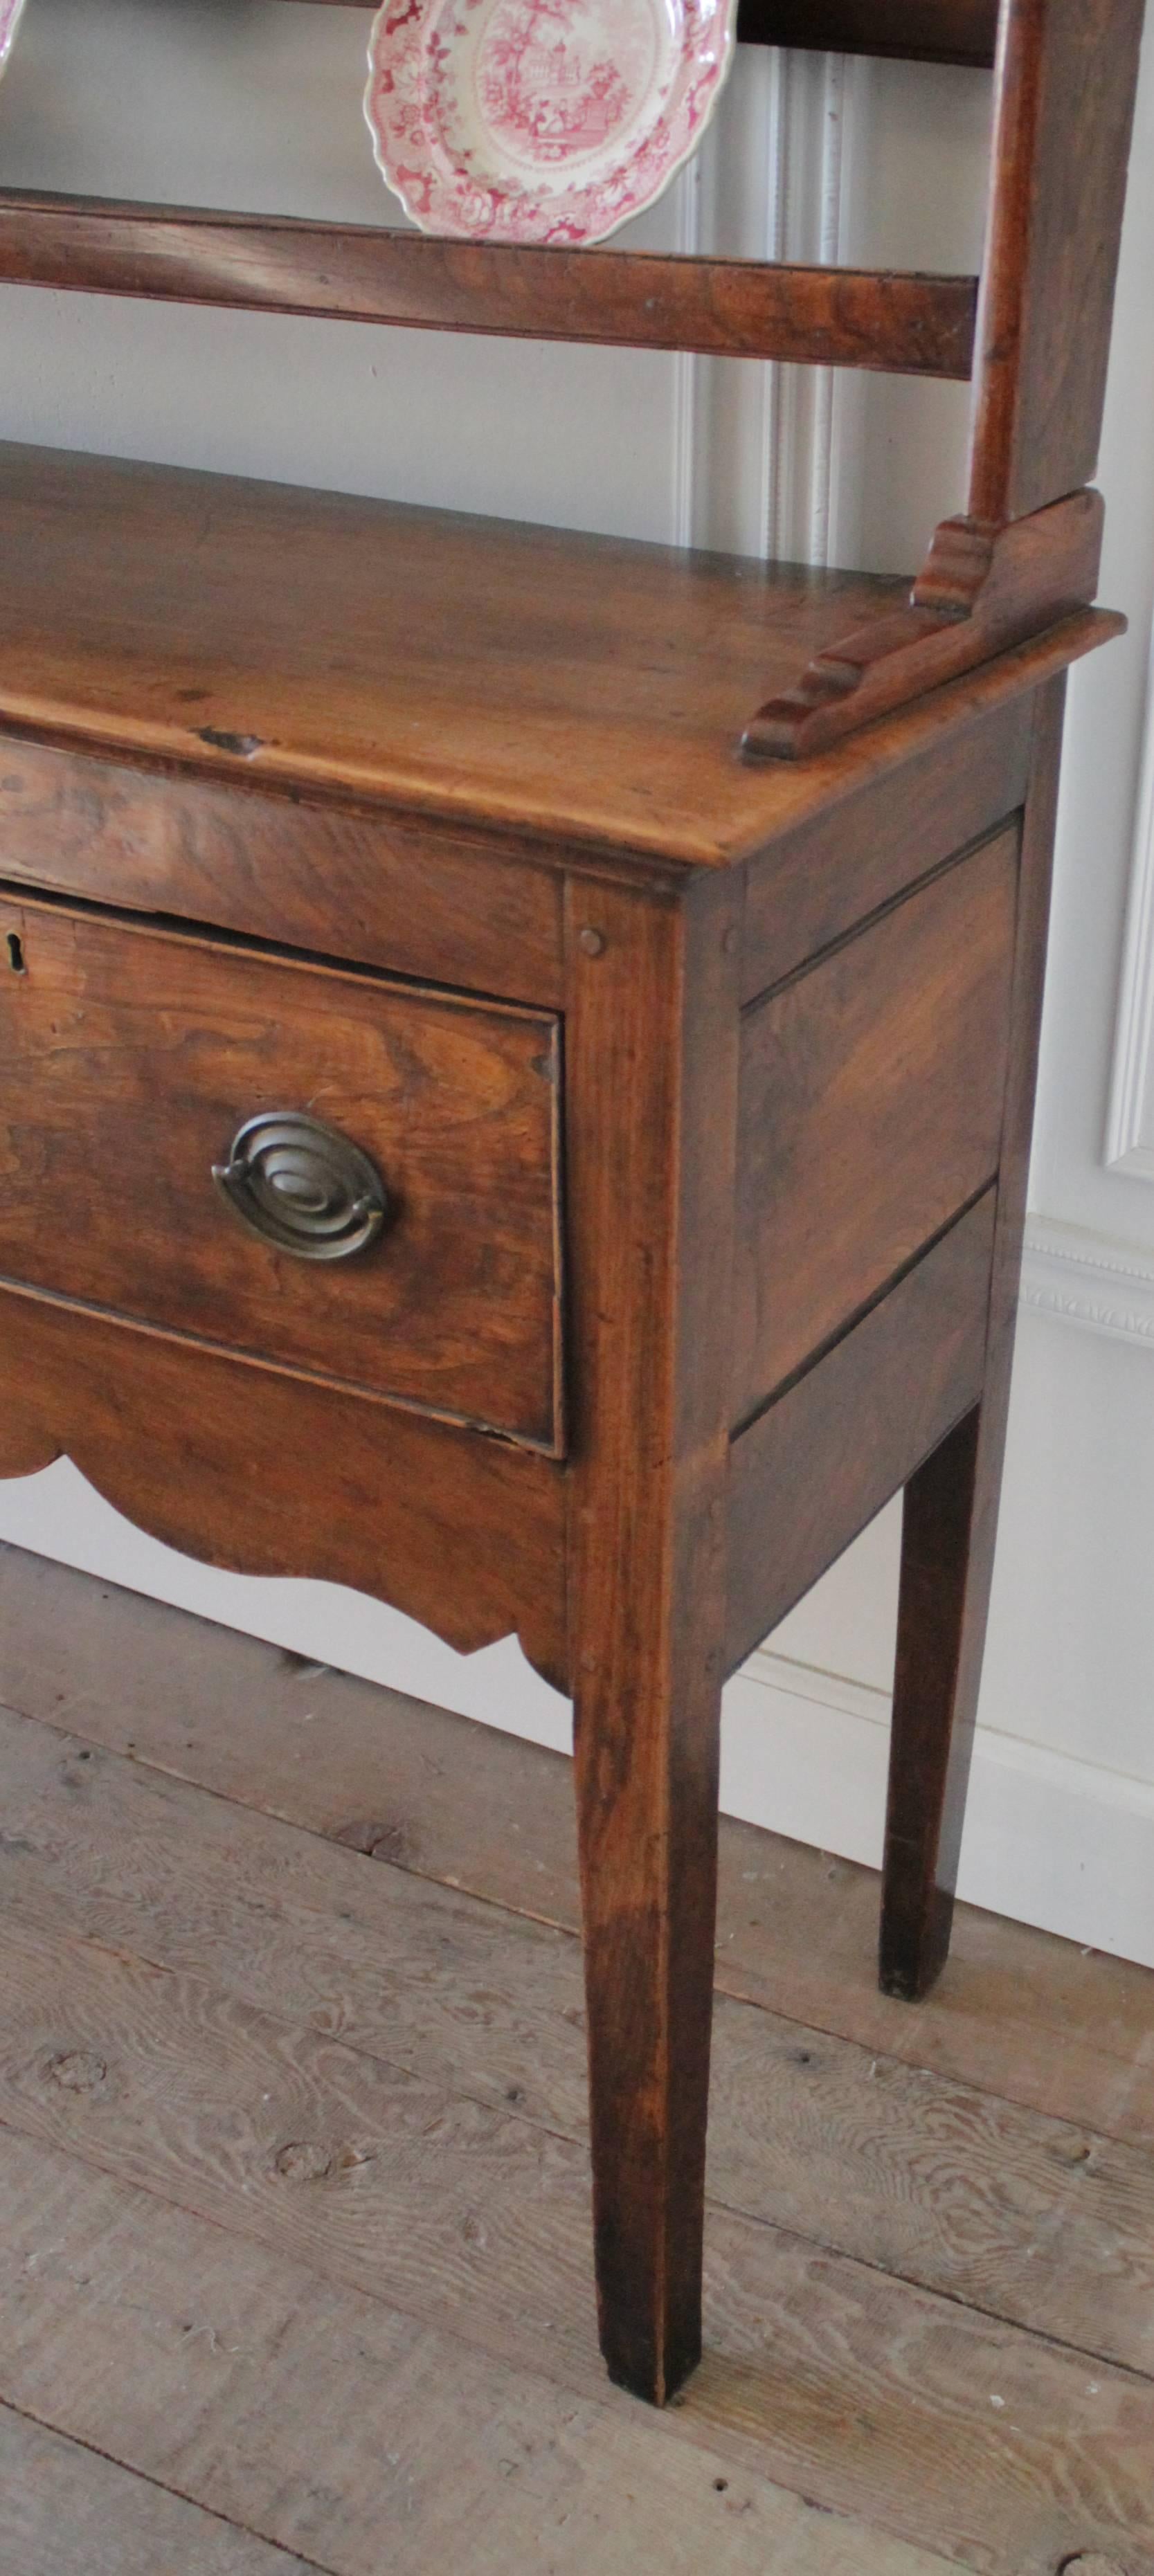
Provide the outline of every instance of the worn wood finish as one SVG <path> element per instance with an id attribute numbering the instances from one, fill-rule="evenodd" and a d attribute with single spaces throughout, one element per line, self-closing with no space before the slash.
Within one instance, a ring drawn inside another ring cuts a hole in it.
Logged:
<path id="1" fill-rule="evenodd" d="M 575 1341 L 580 1354 L 570 1515 L 575 1754 L 587 1978 L 596 2251 L 602 2344 L 612 2378 L 662 2403 L 699 2360 L 701 2255 L 712 1982 L 723 1629 L 729 1287 L 737 1136 L 739 880 L 702 880 L 692 901 L 668 910 L 574 881 L 565 907 L 572 965 L 567 1018 L 567 1154 Z"/>
<path id="2" fill-rule="evenodd" d="M 430 327 L 673 348 L 967 378 L 977 356 L 968 517 L 944 522 L 906 608 L 887 623 L 848 627 L 817 642 L 783 679 L 769 673 L 739 740 L 749 760 L 808 756 L 1092 600 L 1085 535 L 1072 520 L 1093 471 L 1100 425 L 1138 62 L 1143 0 L 1005 0 L 999 14 L 989 219 L 982 279 L 911 276 L 607 251 L 446 242 L 410 232 L 0 191 L 0 274 L 24 283 Z M 957 60 L 986 59 L 992 23 L 988 5 L 960 0 L 927 11 L 924 0 L 829 0 L 817 11 L 745 0 L 754 39 L 922 54 Z M 968 557 L 962 605 L 941 598 L 937 557 Z"/>
<path id="3" fill-rule="evenodd" d="M 372 1685 L 10 1547 L 0 1549 L 0 1702 L 67 1730 L 82 1750 L 128 1754 L 140 1783 L 145 1767 L 212 1792 L 222 1819 L 228 1803 L 300 1826 L 317 1872 L 326 1840 L 388 1864 L 380 1880 L 361 1881 L 351 1921 L 324 1943 L 336 1973 L 356 1980 L 350 2037 L 390 2006 L 394 1990 L 380 1963 L 395 1942 L 393 1889 L 413 1879 L 479 1895 L 491 1921 L 497 1906 L 573 1933 L 581 1920 L 569 1758 Z M 715 1989 L 785 2019 L 859 2044 L 869 2052 L 1149 2150 L 1154 2146 L 1154 2072 L 1148 2048 L 1150 1973 L 1143 1968 L 959 1904 L 948 1979 L 922 2007 L 882 1996 L 872 1970 L 878 1874 L 722 1815 Z M 436 1977 L 445 1994 L 444 2070 L 457 2053 L 460 1994 L 443 1946 Z M 532 2105 L 545 2061 L 540 2018 L 514 2070 Z M 266 1928 L 248 1942 L 249 1966 L 258 1975 L 268 1951 L 279 1976 L 281 1951 Z M 119 1865 L 104 1880 L 129 1905 L 136 1878 Z M 775 2163 L 758 2139 L 763 2188 L 772 2189 Z M 285 1904 L 298 1877 L 280 1862 Z M 97 1934 L 117 1918 L 110 1912 L 83 1924 Z M 167 1837 L 157 1825 L 154 1854 L 162 1867 Z M 48 1837 L 46 1813 L 32 1846 L 42 1854 Z M 69 1760 L 70 1803 L 83 1766 Z M 79 1857 L 88 1827 L 73 1819 Z M 319 1997 L 313 1974 L 305 1979 L 309 2004 Z M 316 1880 L 300 1891 L 311 1914 Z"/>
<path id="4" fill-rule="evenodd" d="M 906 611 L 884 626 L 847 634 L 812 660 L 790 688 L 762 704 L 742 737 L 747 756 L 797 758 L 831 740 L 1094 596 L 1098 569 L 1089 481 L 1097 460 L 1143 17 L 1141 0 L 1005 0 L 1000 16 L 986 245 L 979 300 L 967 517 L 941 524 Z"/>
<path id="5" fill-rule="evenodd" d="M 740 41 L 986 67 L 994 58 L 997 17 L 996 0 L 739 0 L 738 31 Z"/>
<path id="6" fill-rule="evenodd" d="M 994 60 L 998 0 L 739 0 L 737 27 L 738 42 L 775 45 L 939 61 L 985 67 Z M 352 5 L 372 7 L 375 0 L 352 0 Z M 320 0 L 320 5 L 343 5 L 343 0 Z"/>
<path id="7" fill-rule="evenodd" d="M 179 470 L 0 444 L 5 580 L 0 596 L 0 722 L 65 736 L 80 746 L 190 763 L 217 778 L 378 799 L 454 826 L 531 832 L 568 854 L 574 841 L 649 852 L 663 870 L 759 845 L 773 833 L 783 802 L 778 774 L 735 764 L 732 738 L 770 663 L 783 674 L 848 620 L 888 611 L 900 586 L 873 578 L 784 568 Z M 149 635 L 149 692 L 140 691 L 140 632 Z"/>
<path id="8" fill-rule="evenodd" d="M 797 759 L 822 750 L 861 726 L 1073 614 L 1096 593 L 1103 524 L 1103 501 L 1096 491 L 1078 491 L 1008 526 L 975 515 L 941 522 L 906 604 L 855 632 L 844 633 L 817 654 L 790 687 L 761 706 L 742 732 L 741 748 L 748 759 Z"/>
<path id="9" fill-rule="evenodd" d="M 909 1484 L 883 1936 L 884 1982 L 917 1994 L 945 1951 L 993 1539 L 1035 1053 L 1062 668 L 1113 628 L 1091 617 L 1102 509 L 1084 484 L 1096 442 L 1136 59 L 1138 1 L 1004 0 L 970 513 L 942 524 L 912 592 L 861 576 L 797 573 L 14 449 L 1 451 L 0 734 L 16 743 L 0 796 L 12 843 L 8 942 L 9 1116 L 2 1463 L 28 1469 L 63 1449 L 161 1536 L 232 1563 L 360 1582 L 469 1647 L 517 1629 L 538 1668 L 574 1691 L 599 2319 L 611 2376 L 660 2403 L 699 2358 L 722 1669 L 899 1481 Z M 443 2078 L 444 2003 L 346 2040 L 252 1998 L 260 1946 L 161 1925 L 146 1961 L 89 1886 L 76 1918 L 1 1894 L 0 2129 L 245 2236 L 516 2365 L 588 2384 L 585 2162 L 549 2061 L 545 2127 L 520 2080 L 459 2095 Z M 920 2540 L 929 2499 L 953 2557 L 1018 2576 L 1154 2539 L 1145 2474 L 1154 2421 L 1124 2181 L 1112 2248 L 1126 2284 L 1105 2339 L 1067 2266 L 1046 2314 L 1069 2344 L 959 2318 L 968 2254 L 948 2224 L 932 2257 L 870 2205 L 864 2259 L 826 2252 L 807 2170 L 792 2209 L 813 2242 L 729 2209 L 714 2229 L 716 2350 L 687 2410 L 692 2439 L 786 2477 Z M 10 194 L 0 198 L 0 273 L 29 282 L 278 310 L 964 376 L 973 356 L 974 282 L 443 243 L 404 233 Z M 399 1228 L 375 1269 L 304 1286 L 205 1234 L 187 1176 L 252 1106 L 290 1105 L 300 1081 L 402 1180 Z M 572 1451 L 563 1464 L 492 1432 L 559 1448 L 559 1001 L 564 1013 Z M 1062 2178 L 1034 2195 L 1021 2265 L 999 2244 L 1003 2302 L 1029 2297 L 1040 2236 L 1067 2221 L 1069 2140 L 1046 2139 Z M 833 0 L 805 34 L 909 43 L 926 14 Z M 1024 737 L 1012 700 L 1047 688 L 1014 926 Z M 847 2122 L 892 2196 L 892 2109 Z M 58 878 L 28 860 L 28 801 L 49 794 Z M 143 1165 L 153 1181 L 127 1261 L 115 1188 Z M 1094 2432 L 1052 2446 L 1093 2350 Z M 342 1821 L 346 1872 L 390 1840 L 366 1811 Z M 38 904 L 37 888 L 128 909 L 136 926 Z M 973 9 L 949 0 L 936 22 L 945 51 L 974 44 Z M 932 2197 L 955 2104 L 935 2098 L 928 2166 Z M 381 982 L 379 968 L 460 983 L 459 998 Z M 97 754 L 119 773 L 85 808 L 80 768 Z M 722 2188 L 757 2198 L 739 2153 Z M 992 2474 L 986 2404 L 1006 2419 Z M 485 1428 L 416 1418 L 418 1402 Z M 901 2366 L 878 2367 L 881 2318 Z"/>
<path id="10" fill-rule="evenodd" d="M 559 1026 L 549 1015 L 460 999 L 374 976 L 357 975 L 0 895 L 0 1050 L 6 1097 L 0 1120 L 0 1274 L 263 1360 L 505 1430 L 552 1451 L 560 1447 Z M 348 1259 L 316 1264 L 273 1249 L 243 1227 L 212 1181 L 243 1121 L 276 1110 L 307 1110 L 364 1150 L 381 1173 L 393 1212 L 377 1245 Z"/>
<path id="11" fill-rule="evenodd" d="M 228 1803 L 85 1744 L 76 1736 L 0 1713 L 0 1771 L 6 1800 L 0 1907 L 40 1940 L 83 1939 L 105 1949 L 142 1952 L 162 1971 L 200 1979 L 258 2011 L 301 2026 L 399 2074 L 429 2079 L 460 2098 L 581 2142 L 588 2133 L 580 1948 L 574 1939 L 389 1865 L 365 1870 L 350 1853 L 256 1812 L 240 1824 Z M 846 2039 L 719 1995 L 715 2009 L 709 2185 L 711 2199 L 978 2309 L 1141 2372 L 1154 2369 L 1154 2173 L 1148 2151 L 1112 2141 L 1099 2127 L 1036 2114 Z M 766 2155 L 766 2106 L 772 2106 L 773 2154 Z M 530 1809 L 520 1800 L 513 1814 L 523 1833 Z M 391 1712 L 377 1715 L 388 1742 Z"/>
<path id="12" fill-rule="evenodd" d="M 993 666 L 804 763 L 735 762 L 734 738 L 768 680 L 783 689 L 823 643 L 900 603 L 906 584 L 873 576 L 778 566 L 161 467 L 0 443 L 0 503 L 6 570 L 0 594 L 0 731 L 178 768 L 247 790 L 271 786 L 460 830 L 494 836 L 504 861 L 512 832 L 555 871 L 580 862 L 667 885 L 688 865 L 728 866 L 837 802 L 982 706 L 1024 692 L 1117 632 L 1117 620 L 1085 611 Z M 149 692 L 140 693 L 140 632 L 149 634 Z"/>
<path id="13" fill-rule="evenodd" d="M 170 909 L 187 928 L 103 928 L 71 917 L 39 1022 L 36 966 L 64 916 L 24 899 L 11 937 L 16 1049 L 57 1194 L 81 1210 L 112 1146 L 164 1134 L 153 1153 L 179 1217 L 194 1084 L 300 1072 L 381 1112 L 363 1001 L 370 968 L 458 983 L 459 1000 L 390 987 L 397 1029 L 485 1026 L 548 1033 L 519 1072 L 549 1092 L 529 1138 L 474 1065 L 469 1106 L 486 1105 L 479 1172 L 406 1119 L 413 1179 L 432 1172 L 476 1231 L 433 1228 L 382 1354 L 364 1272 L 341 1353 L 363 1396 L 336 1383 L 335 1301 L 253 1292 L 142 1222 L 139 1293 L 102 1216 L 46 1252 L 12 1152 L 3 1457 L 13 1469 L 68 1449 L 111 1496 L 177 1543 L 274 1572 L 364 1583 L 467 1647 L 516 1629 L 539 1668 L 574 1693 L 602 2344 L 612 2375 L 661 2401 L 699 2353 L 720 1694 L 730 1647 L 913 1472 L 887 1900 L 908 1992 L 942 1948 L 972 1712 L 1008 1371 L 1009 1290 L 1020 1229 L 1041 918 L 1021 913 L 1009 987 L 1024 735 L 1015 702 L 1117 628 L 1089 613 L 1102 512 L 1077 488 L 1098 409 L 1135 57 L 1134 5 L 1076 133 L 1108 0 L 1005 0 L 982 384 L 968 517 L 944 521 L 914 586 L 453 520 L 444 515 L 9 448 L 1 452 L 0 729 L 13 876 L 132 911 Z M 552 2370 L 592 2367 L 584 2316 L 585 2196 L 581 2152 L 527 2115 L 518 2084 L 463 2104 L 414 2065 L 403 2069 L 167 1968 L 10 1923 L 0 2119 L 530 2366 L 547 2326 Z M 0 198 L 0 273 L 53 285 L 444 326 L 964 374 L 972 354 L 973 282 L 496 249 L 410 235 L 82 201 Z M 909 2505 L 893 2508 L 875 2299 L 839 2253 L 832 2290 L 810 2248 L 729 2215 L 718 2234 L 741 2284 L 696 2396 L 707 2436 L 743 2459 L 773 2407 L 772 2458 L 799 2481 L 813 2466 L 810 2385 L 868 2440 L 842 2441 L 822 2499 L 855 2511 L 864 2491 L 910 2532 Z M 901 2460 L 944 2503 L 951 2553 L 1001 2574 L 1154 2533 L 1133 2462 L 1151 2428 L 1128 2380 L 1111 2388 L 1113 2450 L 1065 2451 L 1044 2492 L 1077 2495 L 1083 2528 L 1038 2507 L 1038 2349 L 1000 2326 L 978 2366 L 1007 2380 L 1018 2447 L 992 2484 L 973 2442 L 941 2472 L 943 2414 L 956 2425 L 950 2302 L 885 2285 L 901 2347 Z M 493 1434 L 560 1446 L 553 1311 L 561 1235 L 551 1133 L 563 1008 L 572 1436 L 564 1465 Z M 63 1066 L 60 1029 L 108 1060 L 96 1108 L 132 1095 L 131 1130 L 94 1115 Z M 44 877 L 26 841 L 32 799 L 73 754 Z M 77 853 L 77 763 L 103 757 L 118 779 Z M 192 931 L 235 931 L 286 953 L 260 962 L 250 947 L 212 959 L 212 998 L 183 967 L 210 954 Z M 161 977 L 146 1090 L 135 955 L 183 961 Z M 840 1465 L 817 1526 L 813 1463 L 868 1426 L 868 1455 Z M 1084 385 L 1056 323 L 1095 281 Z M 973 14 L 958 0 L 939 13 L 946 51 L 973 42 Z M 1047 2356 L 1051 2412 L 1070 2420 L 1069 2356 Z M 343 1820 L 344 1839 L 376 1853 L 371 1812 Z M 417 1419 L 405 1404 L 459 1411 L 484 1429 Z M 871 41 L 910 36 L 878 0 Z"/>
<path id="14" fill-rule="evenodd" d="M 1056 682 L 1038 700 L 1033 770 L 1023 829 L 1010 1052 L 999 1166 L 998 1207 L 982 1403 L 910 1484 L 905 1520 L 881 1935 L 881 1976 L 887 1991 L 915 1998 L 927 1991 L 948 1952 L 992 1571 L 1009 1397 L 1042 1001 L 1065 683 Z"/>
<path id="15" fill-rule="evenodd" d="M 1005 0 L 1000 30 L 987 235 L 980 301 L 969 510 L 976 519 L 995 522 L 1023 518 L 1091 481 L 1097 459 L 1143 16 L 1143 0 Z"/>
<path id="16" fill-rule="evenodd" d="M 240 1571 L 282 1575 L 297 1571 L 364 1590 L 392 1602 L 467 1652 L 517 1629 L 531 1659 L 563 1688 L 567 1671 L 562 1545 L 563 1492 L 557 1467 L 537 1452 L 469 1433 L 375 1401 L 6 1286 L 0 1288 L 5 1395 L 0 1441 L 0 1473 L 26 1475 L 66 1453 L 118 1509 L 175 1547 Z"/>
<path id="17" fill-rule="evenodd" d="M 209 1981 L 88 1943 L 41 1937 L 9 1917 L 4 1926 L 0 2013 L 0 2127 L 4 2170 L 30 2144 L 42 2183 L 64 2161 L 73 2211 L 107 2198 L 100 2178 L 138 2191 L 154 2213 L 146 2231 L 164 2277 L 191 2219 L 208 2220 L 237 2285 L 262 2276 L 261 2254 L 332 2291 L 469 2347 L 485 2367 L 551 2378 L 572 2406 L 603 2387 L 584 2304 L 587 2219 L 583 2152 L 513 2112 L 484 2111 L 417 2074 L 405 2077 L 293 2022 L 254 2011 Z M 1147 2470 L 1154 2406 L 1152 2380 L 976 2313 L 777 2229 L 715 2207 L 710 2213 L 710 2363 L 656 2439 L 690 2444 L 923 2545 L 930 2531 L 949 2555 L 1003 2576 L 1048 2576 L 1075 2543 L 1146 2558 L 1154 2541 Z M 24 2265 L 25 2229 L 3 2231 L 19 2317 L 35 2319 L 40 2298 L 67 2342 L 84 2314 L 98 2320 L 118 2277 L 122 2303 L 141 2278 L 135 2228 L 94 2269 L 70 2257 L 77 2243 L 55 2193 L 40 2264 Z M 140 2329 L 169 2353 L 150 2399 L 160 2424 L 171 2420 L 165 2392 L 188 2371 L 187 2336 L 171 2335 L 172 2292 L 154 2309 L 145 2296 Z M 41 2372 L 42 2404 L 99 2380 L 111 2420 L 121 2373 L 86 2371 L 62 2356 L 58 2373 Z M 11 2403 L 42 2347 L 7 2332 L 0 2381 Z M 214 2297 L 206 2309 L 228 2357 L 240 2360 L 251 2346 Z M 324 2370 L 316 2383 L 315 2428 L 331 2423 Z M 420 2401 L 429 2408 L 438 2368 L 431 2353 Z M 445 2443 L 436 2441 L 435 2474 L 445 2483 Z M 991 2392 L 1006 2401 L 991 2434 Z"/>
<path id="18" fill-rule="evenodd" d="M 733 1443 L 728 1512 L 727 1670 L 735 1669 L 891 1497 L 981 1392 L 994 1221 L 994 1194 L 990 1190 L 827 1355 L 790 1387 Z"/>
<path id="19" fill-rule="evenodd" d="M 779 839 L 749 867 L 744 921 L 742 1001 L 755 998 L 972 842 L 976 842 L 1020 807 L 1024 798 L 1033 723 L 1032 700 L 1000 700 L 943 735 L 940 728 L 896 770 L 872 779 Z"/>
<path id="20" fill-rule="evenodd" d="M 554 2576 L 626 2576 L 652 2556 L 676 2576 L 694 2576 L 705 2555 L 721 2576 L 762 2576 L 767 2563 L 783 2576 L 945 2576 L 950 2560 L 772 2482 L 757 2466 L 751 2441 L 739 2462 L 687 2416 L 655 2418 L 611 2393 L 584 2395 L 395 2311 L 357 2289 L 337 2288 L 300 2263 L 170 2208 L 160 2228 L 148 2193 L 0 2131 L 0 2267 L 7 2325 L 0 2380 L 39 2415 L 226 2518 L 321 2556 L 332 2576 L 380 2576 L 382 2549 L 397 2576 L 421 2576 L 450 2549 L 462 2576 L 502 2576 L 547 2562 Z M 137 2288 L 129 2347 L 140 2367 L 109 2372 L 106 2353 L 123 2334 L 125 2279 Z M 390 2432 L 386 2448 L 365 2388 L 375 2389 Z"/>
<path id="21" fill-rule="evenodd" d="M 1011 826 L 906 898 L 820 961 L 747 1009 L 742 1026 L 737 1239 L 730 1416 L 739 1428 L 791 1374 L 849 1323 L 992 1178 L 997 1166 L 1007 1052 L 1017 870 L 1017 827 Z"/>
<path id="22" fill-rule="evenodd" d="M 3 2497 L 2 2549 L 23 2576 L 157 2576 L 158 2569 L 181 2569 L 181 2576 L 310 2576 L 316 2562 L 284 2552 L 49 2430 L 0 2405 L 0 2493 Z"/>
<path id="23" fill-rule="evenodd" d="M 540 1004 L 559 1004 L 563 996 L 560 894 L 554 871 L 512 840 L 504 852 L 496 841 L 399 813 L 358 812 L 334 801 L 245 789 L 242 772 L 225 783 L 160 768 L 116 763 L 0 734 L 0 878 L 133 910 L 174 916 L 264 940 L 273 926 L 282 943 L 438 983 Z"/>
<path id="24" fill-rule="evenodd" d="M 410 1879 L 476 1894 L 491 1925 L 501 1908 L 574 1933 L 581 1923 L 570 1761 L 566 1756 L 407 1698 L 10 1547 L 0 1548 L 0 1702 L 67 1733 L 79 1752 L 65 1760 L 70 1836 L 55 1837 L 40 1772 L 38 1823 L 23 1806 L 18 1830 L 33 1847 L 24 1859 L 6 1847 L 4 1870 L 20 1871 L 21 1904 L 33 1905 L 29 1875 L 51 1862 L 79 1896 L 78 1866 L 107 1804 L 97 1768 L 81 1807 L 82 1755 L 100 1750 L 129 1757 L 140 1797 L 146 1768 L 211 1793 L 223 1844 L 232 1806 L 300 1827 L 297 1863 L 269 1855 L 285 1910 L 298 1894 L 328 1968 L 303 1967 L 290 2009 L 330 2013 L 339 1983 L 344 2035 L 362 2042 L 398 2007 L 413 2008 L 440 2073 L 459 2061 L 462 1994 L 436 1912 L 418 1978 L 383 1972 L 399 1948 L 398 1913 Z M 1154 2150 L 1154 2069 L 1149 2052 L 1150 1971 L 959 1904 L 948 1980 L 920 2007 L 881 1995 L 872 1968 L 878 1873 L 721 1816 L 716 1991 L 804 2026 L 804 2048 L 821 2032 L 1007 2102 Z M 149 1800 L 149 1832 L 135 1837 L 130 1806 L 115 1853 L 100 1845 L 98 1912 L 72 1918 L 91 1937 L 117 1939 L 145 1876 L 182 1872 L 190 1841 L 183 1817 Z M 481 2076 L 498 2089 L 509 2050 L 528 2107 L 542 2107 L 542 2077 L 553 2064 L 544 2007 L 552 1982 L 534 1983 L 535 2010 L 525 1972 L 514 2021 Z M 223 1849 L 219 1892 L 243 1921 L 249 2000 L 286 2010 L 286 1954 L 269 1918 L 255 1926 Z M 327 1841 L 387 1865 L 340 1899 L 340 1929 L 325 1930 Z M 200 1965 L 220 1977 L 220 1916 L 214 1900 L 205 1905 Z M 170 1936 L 183 1940 L 196 1900 L 184 1875 L 169 1915 Z M 28 1775 L 14 1771 L 11 1741 L 0 1761 L 11 1815 Z M 754 2147 L 765 2192 L 782 2169 L 759 2132 Z M 258 1895 L 266 1874 L 252 1844 L 244 1884 Z M 433 2010 L 427 2010 L 426 1971 L 435 1976 Z"/>
<path id="25" fill-rule="evenodd" d="M 0 190 L 0 279 L 33 285 L 282 313 L 531 338 L 677 350 L 967 380 L 972 358 L 977 279 L 581 249 L 465 242 L 366 226 Z"/>

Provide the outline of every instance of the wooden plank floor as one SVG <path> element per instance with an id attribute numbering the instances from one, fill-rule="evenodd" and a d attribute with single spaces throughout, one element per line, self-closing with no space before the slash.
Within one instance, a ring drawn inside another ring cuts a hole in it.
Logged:
<path id="1" fill-rule="evenodd" d="M 966 1911 L 940 1995 L 915 2011 L 880 1998 L 871 1983 L 877 1885 L 869 1873 L 738 1825 L 725 1824 L 710 2179 L 707 2360 L 679 2402 L 658 2418 L 603 2382 L 592 2321 L 581 1988 L 567 1763 L 6 1548 L 0 1572 L 0 2576 L 290 2576 L 421 2576 L 448 2563 L 465 2575 L 939 2576 L 959 2563 L 986 2576 L 1154 2576 L 1154 1976 Z"/>

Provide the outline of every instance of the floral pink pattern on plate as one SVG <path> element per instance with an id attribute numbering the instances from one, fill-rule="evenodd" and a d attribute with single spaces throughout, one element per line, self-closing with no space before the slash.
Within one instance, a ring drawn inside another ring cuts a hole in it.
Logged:
<path id="1" fill-rule="evenodd" d="M 24 0 L 0 0 L 0 74 L 5 67 L 24 5 Z"/>
<path id="2" fill-rule="evenodd" d="M 381 173 L 412 219 L 424 230 L 451 237 L 523 243 L 584 244 L 602 239 L 654 202 L 699 143 L 733 57 L 736 0 L 385 0 L 372 29 L 365 108 Z"/>

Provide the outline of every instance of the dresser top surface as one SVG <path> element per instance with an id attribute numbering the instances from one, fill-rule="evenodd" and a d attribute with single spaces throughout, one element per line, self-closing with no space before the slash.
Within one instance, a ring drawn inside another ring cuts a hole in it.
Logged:
<path id="1" fill-rule="evenodd" d="M 816 572 L 62 451 L 0 443 L 0 721 L 79 741 L 289 785 L 342 790 L 456 820 L 700 864 L 735 859 L 847 792 L 863 771 L 902 758 L 926 723 L 925 705 L 805 763 L 742 763 L 734 749 L 742 726 L 766 697 L 793 683 L 814 651 L 892 609 L 906 585 L 859 574 Z M 936 693 L 942 717 L 965 702 L 956 687 Z"/>

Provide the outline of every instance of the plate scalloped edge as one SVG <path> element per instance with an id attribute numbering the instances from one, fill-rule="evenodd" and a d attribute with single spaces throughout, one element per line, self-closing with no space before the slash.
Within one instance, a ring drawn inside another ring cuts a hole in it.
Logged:
<path id="1" fill-rule="evenodd" d="M 384 0 L 371 29 L 365 112 L 381 177 L 419 229 L 445 238 L 576 247 L 601 241 L 656 202 L 696 151 L 725 84 L 736 47 L 736 0 L 625 0 L 540 0 Z M 614 24 L 613 54 L 595 48 L 604 13 Z M 621 50 L 619 32 L 632 7 L 631 47 Z"/>
<path id="2" fill-rule="evenodd" d="M 26 0 L 0 0 L 0 76 L 6 66 Z"/>

